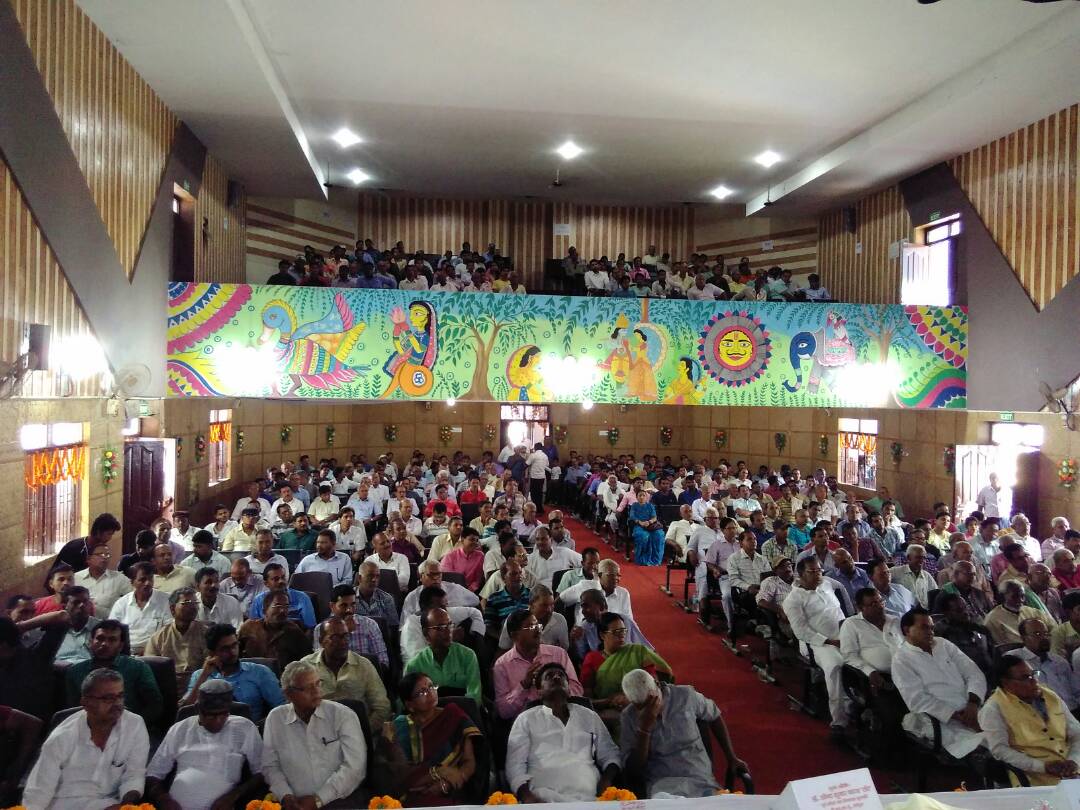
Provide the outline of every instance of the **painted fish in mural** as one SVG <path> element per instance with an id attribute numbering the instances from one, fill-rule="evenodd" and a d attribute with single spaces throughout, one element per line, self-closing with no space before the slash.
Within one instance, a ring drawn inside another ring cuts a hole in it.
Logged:
<path id="1" fill-rule="evenodd" d="M 370 367 L 349 365 L 345 361 L 366 327 L 365 323 L 357 323 L 344 295 L 337 293 L 329 311 L 319 320 L 298 325 L 296 316 L 291 306 L 281 298 L 270 301 L 263 309 L 261 315 L 263 330 L 258 342 L 264 344 L 270 341 L 276 331 L 278 336 L 274 349 L 275 361 L 281 376 L 272 386 L 277 395 L 285 396 L 303 384 L 322 391 L 356 379 L 359 373 L 368 371 Z"/>
<path id="2" fill-rule="evenodd" d="M 789 393 L 796 393 L 803 385 L 802 360 L 812 359 L 808 389 L 810 394 L 816 394 L 822 382 L 829 386 L 834 371 L 856 361 L 856 351 L 847 333 L 846 320 L 834 311 L 828 311 L 824 328 L 815 332 L 799 332 L 790 340 L 789 359 L 796 376 L 794 386 L 789 380 L 782 383 Z"/>

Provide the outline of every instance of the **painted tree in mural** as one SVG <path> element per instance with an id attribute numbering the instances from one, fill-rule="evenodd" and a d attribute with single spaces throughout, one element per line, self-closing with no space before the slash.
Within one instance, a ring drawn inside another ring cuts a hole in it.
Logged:
<path id="1" fill-rule="evenodd" d="M 488 380 L 489 363 L 496 348 L 503 349 L 513 343 L 523 343 L 533 338 L 532 320 L 528 317 L 531 313 L 528 297 L 512 295 L 496 297 L 498 306 L 492 306 L 491 296 L 466 295 L 455 311 L 442 317 L 440 330 L 443 347 L 440 360 L 447 365 L 456 365 L 470 350 L 474 356 L 471 381 L 467 391 L 458 396 L 463 399 L 484 400 L 493 399 Z"/>
<path id="2" fill-rule="evenodd" d="M 876 360 L 882 362 L 887 361 L 891 349 L 906 356 L 918 348 L 918 342 L 908 322 L 908 318 L 901 307 L 886 305 L 868 305 L 859 308 L 858 315 L 848 326 L 853 342 L 858 349 L 860 361 L 868 362 Z M 876 358 L 869 351 L 871 346 L 878 348 Z"/>

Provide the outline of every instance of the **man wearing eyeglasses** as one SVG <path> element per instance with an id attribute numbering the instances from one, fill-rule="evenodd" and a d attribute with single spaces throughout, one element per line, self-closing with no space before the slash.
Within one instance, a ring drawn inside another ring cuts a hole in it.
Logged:
<path id="1" fill-rule="evenodd" d="M 496 707 L 500 717 L 506 720 L 511 720 L 521 713 L 529 702 L 540 697 L 537 675 L 545 664 L 553 662 L 560 664 L 566 673 L 570 695 L 580 696 L 584 693 L 571 661 L 565 650 L 560 647 L 540 643 L 541 627 L 536 618 L 527 610 L 516 610 L 507 617 L 506 629 L 514 645 L 495 662 L 493 672 Z"/>
<path id="2" fill-rule="evenodd" d="M 95 627 L 90 644 L 91 658 L 70 666 L 65 673 L 69 705 L 77 705 L 84 680 L 91 672 L 100 669 L 107 669 L 117 672 L 123 680 L 124 708 L 140 716 L 146 721 L 152 723 L 162 715 L 164 700 L 149 665 L 135 657 L 121 654 L 123 647 L 123 624 L 112 619 L 103 621 Z"/>
<path id="3" fill-rule="evenodd" d="M 286 667 L 281 677 L 281 685 L 288 702 L 276 708 L 267 716 L 264 732 L 263 772 L 271 792 L 280 800 L 283 808 L 300 810 L 363 806 L 352 796 L 366 777 L 368 751 L 358 718 L 351 709 L 333 701 L 323 700 L 318 671 L 307 662 L 293 662 Z"/>
<path id="4" fill-rule="evenodd" d="M 447 611 L 441 608 L 433 608 L 420 613 L 421 628 L 428 645 L 409 660 L 404 673 L 423 672 L 438 686 L 464 690 L 466 696 L 481 704 L 481 686 L 478 662 L 475 653 L 469 648 L 452 640 L 454 625 Z"/>
<path id="5" fill-rule="evenodd" d="M 1034 672 L 1039 683 L 1053 690 L 1055 694 L 1063 700 L 1070 711 L 1075 711 L 1080 704 L 1080 676 L 1073 671 L 1069 663 L 1064 657 L 1051 652 L 1050 632 L 1045 621 L 1037 618 L 1026 618 L 1019 623 L 1019 630 L 1023 646 L 1008 653 L 1026 662 Z"/>
<path id="6" fill-rule="evenodd" d="M 182 588 L 170 594 L 169 601 L 173 622 L 157 631 L 148 641 L 143 655 L 168 657 L 174 660 L 178 694 L 183 694 L 192 673 L 201 667 L 206 655 L 205 638 L 206 624 L 196 620 L 198 609 L 198 595 L 193 588 Z"/>
<path id="7" fill-rule="evenodd" d="M 90 673 L 80 684 L 80 701 L 83 709 L 61 722 L 49 736 L 29 777 L 23 796 L 23 804 L 30 808 L 67 807 L 95 810 L 138 803 L 144 789 L 149 740 L 145 724 L 138 715 L 125 710 L 124 680 L 118 672 L 108 669 L 99 669 Z"/>
<path id="8" fill-rule="evenodd" d="M 123 595 L 131 591 L 132 587 L 129 579 L 118 571 L 108 568 L 112 556 L 109 544 L 105 542 L 91 543 L 92 537 L 88 542 L 87 569 L 75 572 L 74 583 L 88 589 L 97 616 L 108 617 L 113 604 Z"/>

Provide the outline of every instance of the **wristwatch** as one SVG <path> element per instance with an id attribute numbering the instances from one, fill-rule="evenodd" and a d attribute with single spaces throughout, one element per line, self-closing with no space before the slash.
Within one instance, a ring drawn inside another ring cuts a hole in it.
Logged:
<path id="1" fill-rule="evenodd" d="M 315 796 L 314 799 L 315 806 L 318 810 L 318 808 L 322 808 L 324 803 L 318 796 Z"/>

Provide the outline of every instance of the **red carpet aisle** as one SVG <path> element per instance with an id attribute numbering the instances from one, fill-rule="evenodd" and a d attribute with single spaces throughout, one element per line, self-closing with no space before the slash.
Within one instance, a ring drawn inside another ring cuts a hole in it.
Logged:
<path id="1" fill-rule="evenodd" d="M 621 565 L 622 585 L 631 592 L 636 622 L 673 669 L 679 682 L 691 684 L 716 702 L 723 713 L 738 755 L 749 764 L 757 793 L 778 794 L 789 780 L 863 767 L 861 760 L 848 750 L 827 741 L 827 724 L 790 709 L 784 688 L 761 682 L 745 657 L 737 657 L 724 646 L 720 636 L 709 634 L 692 616 L 674 607 L 672 598 L 660 591 L 665 572 L 664 567 L 642 568 L 628 562 L 579 521 L 567 517 L 566 523 L 579 549 L 590 544 L 600 548 L 602 556 L 615 558 Z M 881 792 L 895 792 L 890 779 L 875 772 L 876 783 Z M 718 779 L 723 779 L 723 755 L 715 745 Z M 682 574 L 673 575 L 673 592 L 681 594 Z"/>

